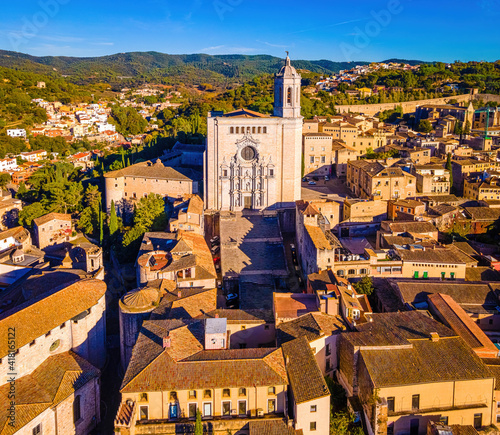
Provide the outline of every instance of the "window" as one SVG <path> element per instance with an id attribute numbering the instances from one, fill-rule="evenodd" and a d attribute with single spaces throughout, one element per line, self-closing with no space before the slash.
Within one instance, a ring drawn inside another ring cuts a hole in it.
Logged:
<path id="1" fill-rule="evenodd" d="M 42 433 L 42 427 L 41 423 L 39 424 L 33 428 L 32 433 L 32 435 L 41 435 Z"/>
<path id="2" fill-rule="evenodd" d="M 175 391 L 171 391 L 169 397 L 170 397 L 170 401 L 177 401 L 177 393 Z"/>
<path id="3" fill-rule="evenodd" d="M 197 408 L 197 404 L 195 403 L 190 403 L 188 407 L 189 411 L 189 418 L 192 419 L 196 418 Z"/>
<path id="4" fill-rule="evenodd" d="M 246 388 L 239 388 L 238 395 L 241 396 L 246 396 Z"/>
<path id="5" fill-rule="evenodd" d="M 204 398 L 210 398 L 212 397 L 211 390 L 204 390 Z"/>
<path id="6" fill-rule="evenodd" d="M 267 127 L 263 127 L 263 133 L 266 134 L 267 132 Z"/>
<path id="7" fill-rule="evenodd" d="M 310 163 L 314 163 L 314 156 L 310 156 Z"/>
<path id="8" fill-rule="evenodd" d="M 230 127 L 230 134 L 234 134 L 234 127 Z"/>
<path id="9" fill-rule="evenodd" d="M 241 415 L 246 415 L 247 412 L 246 407 L 246 401 L 238 401 L 238 414 Z"/>
<path id="10" fill-rule="evenodd" d="M 146 393 L 142 393 L 141 392 L 139 401 L 142 402 L 148 402 L 148 394 Z"/>
<path id="11" fill-rule="evenodd" d="M 321 163 L 325 163 L 326 161 L 326 157 L 325 156 L 321 156 Z"/>
<path id="12" fill-rule="evenodd" d="M 275 387 L 268 387 L 268 395 L 275 395 Z"/>
<path id="13" fill-rule="evenodd" d="M 225 401 L 223 402 L 222 403 L 222 415 L 224 416 L 228 416 L 230 415 L 231 407 L 231 402 L 229 401 Z"/>
<path id="14" fill-rule="evenodd" d="M 331 361 L 328 357 L 326 360 L 326 371 L 330 371 L 332 369 L 331 365 Z"/>
<path id="15" fill-rule="evenodd" d="M 317 405 L 311 405 L 310 408 L 310 412 L 312 413 L 317 412 Z"/>
<path id="16" fill-rule="evenodd" d="M 244 326 L 243 324 L 241 327 L 241 330 L 245 330 L 246 328 L 245 324 Z"/>
<path id="17" fill-rule="evenodd" d="M 231 396 L 230 389 L 226 389 L 228 388 L 224 389 L 223 390 L 223 397 L 229 397 Z"/>
<path id="18" fill-rule="evenodd" d="M 329 356 L 331 353 L 331 344 L 326 344 L 326 356 Z"/>
<path id="19" fill-rule="evenodd" d="M 277 412 L 276 411 L 276 400 L 274 399 L 269 399 L 268 402 L 267 411 L 269 414 Z"/>
<path id="20" fill-rule="evenodd" d="M 270 325 L 264 325 L 264 329 L 267 330 L 271 329 L 270 328 Z"/>
<path id="21" fill-rule="evenodd" d="M 273 177 L 274 175 L 274 169 L 270 169 L 269 175 L 271 176 L 269 177 Z"/>
<path id="22" fill-rule="evenodd" d="M 148 406 L 140 406 L 140 420 L 148 420 Z"/>
<path id="23" fill-rule="evenodd" d="M 448 425 L 448 416 L 441 416 L 439 422 L 443 425 Z"/>
<path id="24" fill-rule="evenodd" d="M 316 422 L 310 422 L 310 431 L 316 431 Z"/>
<path id="25" fill-rule="evenodd" d="M 31 347 L 35 345 L 36 341 L 37 340 L 34 340 L 30 342 L 29 346 Z"/>
<path id="26" fill-rule="evenodd" d="M 236 134 L 239 134 L 239 127 L 236 127 Z"/>
<path id="27" fill-rule="evenodd" d="M 348 274 L 350 275 L 354 275 L 356 274 L 356 270 L 352 269 L 350 269 L 349 271 L 348 269 Z"/>
<path id="28" fill-rule="evenodd" d="M 395 398 L 393 397 L 388 397 L 387 400 L 387 404 L 388 412 L 394 412 Z"/>
<path id="29" fill-rule="evenodd" d="M 206 417 L 211 417 L 212 415 L 212 404 L 210 403 L 204 403 L 203 406 L 203 415 Z"/>
<path id="30" fill-rule="evenodd" d="M 412 410 L 419 409 L 419 402 L 420 396 L 417 394 L 412 396 Z"/>
<path id="31" fill-rule="evenodd" d="M 59 340 L 55 340 L 51 345 L 49 350 L 51 351 L 49 352 L 52 352 L 58 349 L 60 345 L 60 340 L 58 339 Z"/>
<path id="32" fill-rule="evenodd" d="M 75 397 L 73 404 L 73 411 L 74 423 L 78 422 L 81 418 L 81 396 L 79 395 Z"/>
<path id="33" fill-rule="evenodd" d="M 478 429 L 482 427 L 482 413 L 477 413 L 479 414 L 474 414 L 474 422 L 473 424 L 475 429 Z"/>
<path id="34" fill-rule="evenodd" d="M 387 430 L 387 435 L 394 435 L 394 423 L 390 423 L 389 425 L 388 423 Z"/>
<path id="35" fill-rule="evenodd" d="M 225 168 L 223 171 L 223 177 L 227 177 L 228 176 L 228 172 Z"/>
<path id="36" fill-rule="evenodd" d="M 292 104 L 292 90 L 289 86 L 287 93 L 287 104 L 290 105 Z"/>

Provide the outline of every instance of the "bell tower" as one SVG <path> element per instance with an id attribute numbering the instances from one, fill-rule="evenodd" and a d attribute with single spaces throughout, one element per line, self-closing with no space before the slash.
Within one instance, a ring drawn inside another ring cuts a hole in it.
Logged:
<path id="1" fill-rule="evenodd" d="M 285 61 L 285 65 L 281 68 L 280 72 L 275 75 L 274 90 L 274 116 L 286 118 L 299 118 L 301 114 L 300 97 L 301 99 L 301 77 L 296 70 L 291 64 L 289 56 L 287 51 L 287 56 Z"/>

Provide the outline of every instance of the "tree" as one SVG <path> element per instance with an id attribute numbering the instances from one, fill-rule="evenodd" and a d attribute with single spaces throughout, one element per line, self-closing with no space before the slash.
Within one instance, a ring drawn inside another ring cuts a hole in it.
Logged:
<path id="1" fill-rule="evenodd" d="M 165 211 L 165 205 L 163 197 L 160 195 L 151 193 L 146 197 L 141 198 L 137 205 L 137 207 L 134 216 L 134 225 L 142 227 L 146 231 L 164 231 L 167 223 L 167 217 Z"/>
<path id="2" fill-rule="evenodd" d="M 463 132 L 465 135 L 469 135 L 471 131 L 471 124 L 469 120 L 467 120 L 465 124 L 465 126 L 463 130 Z"/>
<path id="3" fill-rule="evenodd" d="M 111 202 L 111 208 L 109 222 L 109 230 L 110 236 L 114 235 L 118 229 L 118 224 L 116 212 L 115 204 L 113 200 Z"/>
<path id="4" fill-rule="evenodd" d="M 374 290 L 373 281 L 371 277 L 367 275 L 365 275 L 361 280 L 354 284 L 354 287 L 358 294 L 365 294 L 369 297 L 373 292 Z"/>
<path id="5" fill-rule="evenodd" d="M 100 244 L 102 247 L 104 237 L 103 224 L 104 217 L 103 216 L 104 213 L 101 210 L 101 204 L 99 204 L 99 238 Z"/>
<path id="6" fill-rule="evenodd" d="M 0 173 L 0 188 L 1 190 L 5 189 L 6 185 L 11 182 L 11 178 L 10 174 L 6 173 Z"/>
<path id="7" fill-rule="evenodd" d="M 420 121 L 417 130 L 424 133 L 430 133 L 432 130 L 432 125 L 429 120 L 425 119 L 421 120 Z"/>
<path id="8" fill-rule="evenodd" d="M 78 222 L 78 228 L 86 234 L 90 235 L 94 233 L 94 223 L 95 219 L 93 211 L 91 207 L 86 207 L 82 212 L 80 215 Z"/>
<path id="9" fill-rule="evenodd" d="M 46 214 L 47 211 L 41 202 L 36 202 L 25 207 L 20 211 L 19 216 L 19 225 L 27 227 L 31 227 L 33 220 Z"/>
<path id="10" fill-rule="evenodd" d="M 203 428 L 201 411 L 198 408 L 196 414 L 196 419 L 194 431 L 194 435 L 203 435 Z"/>

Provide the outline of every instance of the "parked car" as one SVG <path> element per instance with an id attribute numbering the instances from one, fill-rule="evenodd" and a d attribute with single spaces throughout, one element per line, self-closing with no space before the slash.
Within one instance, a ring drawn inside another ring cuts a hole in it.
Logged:
<path id="1" fill-rule="evenodd" d="M 226 306 L 232 308 L 237 308 L 237 307 L 239 303 L 239 297 L 237 294 L 233 293 L 226 295 Z"/>
<path id="2" fill-rule="evenodd" d="M 361 426 L 361 415 L 359 411 L 355 411 L 354 414 L 354 420 L 353 422 L 355 426 Z"/>
<path id="3" fill-rule="evenodd" d="M 314 181 L 310 181 L 309 180 L 308 185 L 316 185 L 316 182 Z"/>
<path id="4" fill-rule="evenodd" d="M 324 179 L 325 181 L 329 181 L 329 176 L 327 175 L 325 175 Z"/>
<path id="5" fill-rule="evenodd" d="M 211 251 L 212 255 L 213 255 L 217 254 L 220 250 L 220 246 L 218 245 L 211 247 Z"/>
<path id="6" fill-rule="evenodd" d="M 212 246 L 218 243 L 219 243 L 220 239 L 220 237 L 219 236 L 215 236 L 210 239 L 210 242 Z"/>
<path id="7" fill-rule="evenodd" d="M 302 182 L 308 182 L 308 178 L 306 177 L 305 176 L 302 180 Z"/>
<path id="8" fill-rule="evenodd" d="M 296 249 L 294 244 L 290 244 L 290 247 L 292 254 L 295 253 L 296 253 Z"/>
<path id="9" fill-rule="evenodd" d="M 214 257 L 213 260 L 214 264 L 220 263 L 221 259 L 220 257 Z"/>
<path id="10" fill-rule="evenodd" d="M 314 181 L 318 181 L 319 179 L 317 176 L 313 176 L 312 178 Z"/>

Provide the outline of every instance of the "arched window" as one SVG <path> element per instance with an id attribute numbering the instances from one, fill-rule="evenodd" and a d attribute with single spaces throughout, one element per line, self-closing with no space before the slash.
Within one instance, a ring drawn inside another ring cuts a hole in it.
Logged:
<path id="1" fill-rule="evenodd" d="M 73 411 L 74 423 L 78 422 L 81 418 L 81 395 L 80 397 L 79 395 L 75 397 L 73 405 Z"/>
<path id="2" fill-rule="evenodd" d="M 344 271 L 342 270 L 338 270 L 337 273 L 338 276 L 343 276 L 344 275 Z"/>
<path id="3" fill-rule="evenodd" d="M 234 127 L 230 127 L 230 134 L 234 134 Z"/>
<path id="4" fill-rule="evenodd" d="M 239 396 L 246 396 L 247 392 L 246 394 L 246 388 L 239 388 L 239 393 L 238 391 Z"/>
<path id="5" fill-rule="evenodd" d="M 255 134 L 256 132 L 256 127 L 252 127 L 252 134 Z"/>
<path id="6" fill-rule="evenodd" d="M 261 127 L 258 127 L 258 134 L 262 133 L 261 132 Z"/>
<path id="7" fill-rule="evenodd" d="M 292 104 L 292 90 L 289 86 L 287 93 L 287 104 L 290 105 Z"/>
<path id="8" fill-rule="evenodd" d="M 354 275 L 356 274 L 356 270 L 352 269 L 349 269 L 348 272 L 349 275 Z"/>
<path id="9" fill-rule="evenodd" d="M 239 127 L 236 127 L 236 134 L 239 134 Z"/>
<path id="10" fill-rule="evenodd" d="M 366 275 L 367 273 L 367 269 L 360 269 L 360 274 L 362 275 Z"/>
<path id="11" fill-rule="evenodd" d="M 263 127 L 263 134 L 266 134 L 267 132 L 267 127 Z"/>

